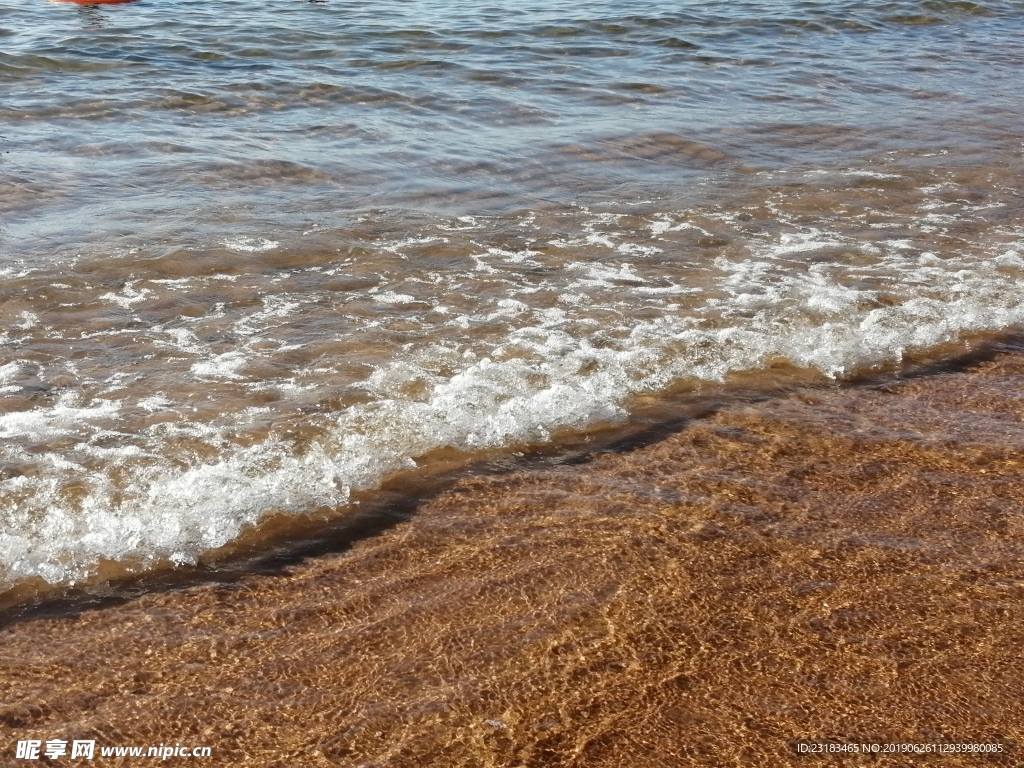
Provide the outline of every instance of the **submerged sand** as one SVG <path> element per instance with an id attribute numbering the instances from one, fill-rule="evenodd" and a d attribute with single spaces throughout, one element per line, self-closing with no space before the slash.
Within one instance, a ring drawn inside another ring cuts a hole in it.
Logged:
<path id="1" fill-rule="evenodd" d="M 463 480 L 453 489 L 421 504 L 410 519 L 338 553 L 304 561 L 282 575 L 249 575 L 239 581 L 157 593 L 64 617 L 14 621 L 0 635 L 0 764 L 28 765 L 13 758 L 18 738 L 96 739 L 100 745 L 182 744 L 211 746 L 213 758 L 168 762 L 228 766 L 604 766 L 1021 765 L 1012 743 L 1024 741 L 1024 617 L 1024 354 L 1008 353 L 965 371 L 937 373 L 886 385 L 805 392 L 720 411 L 653 445 L 575 465 Z M 797 739 L 930 743 L 949 740 L 1004 744 L 1008 752 L 995 756 L 798 756 Z M 98 758 L 90 764 L 139 765 L 149 761 Z"/>

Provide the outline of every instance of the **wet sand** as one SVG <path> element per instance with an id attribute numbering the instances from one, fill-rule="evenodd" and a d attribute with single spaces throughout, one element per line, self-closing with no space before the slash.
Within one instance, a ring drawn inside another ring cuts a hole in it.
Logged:
<path id="1" fill-rule="evenodd" d="M 604 766 L 1021 765 L 1011 743 L 1024 740 L 1024 619 L 1024 353 L 1010 352 L 966 370 L 933 373 L 889 384 L 803 392 L 723 410 L 653 445 L 575 465 L 472 478 L 421 504 L 411 518 L 338 553 L 304 561 L 282 575 L 250 575 L 236 582 L 153 593 L 124 603 L 53 618 L 14 621 L 0 635 L 0 764 L 18 765 L 13 744 L 22 738 L 95 738 L 99 745 L 189 744 L 212 747 L 212 759 L 169 762 L 234 766 Z M 1010 752 L 997 757 L 801 757 L 793 752 L 796 739 L 1005 742 Z M 149 762 L 98 758 L 103 765 L 137 765 Z"/>

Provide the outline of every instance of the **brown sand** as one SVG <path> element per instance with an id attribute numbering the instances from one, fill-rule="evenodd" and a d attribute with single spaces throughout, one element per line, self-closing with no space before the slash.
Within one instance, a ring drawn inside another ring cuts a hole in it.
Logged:
<path id="1" fill-rule="evenodd" d="M 71 617 L 15 622 L 0 635 L 0 764 L 29 765 L 13 759 L 16 739 L 89 738 L 111 745 L 174 743 L 211 746 L 213 758 L 167 762 L 229 766 L 392 766 L 569 767 L 879 765 L 1024 765 L 1024 751 L 995 757 L 801 757 L 792 752 L 795 739 L 1024 741 L 1024 620 L 1024 354 L 1007 354 L 970 372 L 926 376 L 895 385 L 801 394 L 724 411 L 652 446 L 579 465 L 469 480 L 421 506 L 412 518 L 341 553 L 306 561 L 283 576 L 251 575 L 236 583 L 164 592 Z M 91 764 L 144 765 L 159 761 L 97 759 Z"/>

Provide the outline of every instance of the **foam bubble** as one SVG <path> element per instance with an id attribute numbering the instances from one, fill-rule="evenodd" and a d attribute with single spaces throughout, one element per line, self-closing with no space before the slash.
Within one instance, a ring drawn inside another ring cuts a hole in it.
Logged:
<path id="1" fill-rule="evenodd" d="M 372 292 L 372 296 L 375 301 L 386 304 L 408 304 L 417 301 L 413 295 L 398 293 L 392 291 Z"/>
<path id="2" fill-rule="evenodd" d="M 117 294 L 109 292 L 100 296 L 100 300 L 105 300 L 116 304 L 125 309 L 131 309 L 134 304 L 144 301 L 151 292 L 145 288 L 140 291 L 136 291 L 133 286 L 129 284 L 124 287 L 121 293 Z"/>
<path id="3" fill-rule="evenodd" d="M 199 377 L 222 378 L 239 379 L 243 377 L 236 371 L 248 362 L 248 356 L 240 350 L 233 350 L 195 363 L 191 368 L 192 373 Z"/>
<path id="4" fill-rule="evenodd" d="M 24 330 L 32 329 L 39 325 L 39 318 L 37 314 L 29 311 L 22 311 L 19 315 L 21 319 L 16 325 L 17 328 Z"/>
<path id="5" fill-rule="evenodd" d="M 238 252 L 247 252 L 254 253 L 263 252 L 275 249 L 280 246 L 280 242 L 261 237 L 237 236 L 222 241 L 222 244 L 229 249 Z"/>
<path id="6" fill-rule="evenodd" d="M 73 392 L 68 392 L 61 395 L 57 403 L 50 408 L 39 408 L 27 411 L 16 411 L 0 415 L 0 438 L 12 440 L 18 438 L 40 439 L 46 437 L 78 434 L 90 422 L 112 419 L 121 407 L 117 401 L 99 400 L 83 405 L 78 404 L 79 396 Z"/>

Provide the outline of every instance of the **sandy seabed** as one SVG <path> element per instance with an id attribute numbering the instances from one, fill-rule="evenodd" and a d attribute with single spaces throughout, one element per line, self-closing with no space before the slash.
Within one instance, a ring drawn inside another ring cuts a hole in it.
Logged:
<path id="1" fill-rule="evenodd" d="M 212 747 L 208 760 L 172 758 L 164 763 L 236 766 L 393 766 L 568 767 L 880 765 L 1024 765 L 1024 728 L 1024 353 L 1010 352 L 965 370 L 932 374 L 883 385 L 802 392 L 720 411 L 653 445 L 579 464 L 469 479 L 420 505 L 409 519 L 338 553 L 305 560 L 281 575 L 251 574 L 237 581 L 150 593 L 126 602 L 58 617 L 11 620 L 0 634 L 0 765 L 29 765 L 14 758 L 17 739 L 95 739 L 99 745 L 187 744 Z M 997 755 L 798 755 L 797 741 L 1003 744 Z M 142 765 L 159 761 L 97 756 L 79 764 Z"/>

